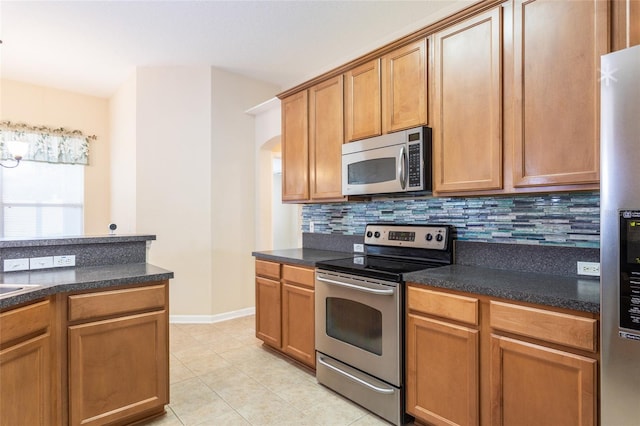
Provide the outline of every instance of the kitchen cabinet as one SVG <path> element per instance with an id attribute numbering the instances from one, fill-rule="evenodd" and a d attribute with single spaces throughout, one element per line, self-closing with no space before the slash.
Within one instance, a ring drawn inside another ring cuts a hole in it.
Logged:
<path id="1" fill-rule="evenodd" d="M 640 0 L 612 0 L 612 21 L 613 29 L 612 52 L 640 44 Z"/>
<path id="2" fill-rule="evenodd" d="M 344 135 L 343 125 L 344 121 L 343 106 L 343 76 L 339 76 L 309 88 L 309 162 L 310 196 L 311 200 L 336 200 L 343 199 L 342 192 L 342 172 L 341 165 L 342 147 Z"/>
<path id="3" fill-rule="evenodd" d="M 428 105 L 427 98 L 427 60 L 428 56 L 427 47 L 427 39 L 424 38 L 401 47 L 387 54 L 382 57 L 382 127 L 383 133 L 389 133 L 395 131 L 427 124 L 427 109 Z"/>
<path id="4" fill-rule="evenodd" d="M 610 28 L 608 2 L 599 0 L 560 2 L 549 0 L 515 0 L 514 5 L 513 45 L 514 137 L 513 164 L 513 187 L 593 184 L 599 182 L 599 131 L 600 55 L 608 53 Z"/>
<path id="5" fill-rule="evenodd" d="M 341 146 L 344 138 L 343 89 L 342 75 L 337 77 L 320 83 L 308 89 L 292 95 L 282 100 L 282 146 L 283 176 L 282 201 L 287 202 L 343 201 L 341 186 Z"/>
<path id="6" fill-rule="evenodd" d="M 409 285 L 407 289 L 406 362 L 406 410 L 420 421 L 433 424 L 477 425 L 479 420 L 479 357 L 478 302 L 476 298 L 453 295 Z"/>
<path id="7" fill-rule="evenodd" d="M 406 410 L 422 423 L 432 425 L 530 425 L 555 424 L 584 426 L 597 424 L 598 384 L 598 315 L 536 305 L 507 301 L 483 295 L 447 290 L 420 284 L 408 283 L 406 307 Z"/>
<path id="8" fill-rule="evenodd" d="M 304 201 L 309 199 L 309 192 L 308 133 L 308 95 L 306 90 L 287 97 L 281 101 L 282 119 L 282 201 Z"/>
<path id="9" fill-rule="evenodd" d="M 597 320 L 501 302 L 492 301 L 490 305 L 491 347 L 491 425 L 521 424 L 526 425 L 555 424 L 583 426 L 597 424 L 597 357 L 596 352 Z M 572 348 L 584 351 L 587 355 L 572 352 Z M 536 339 L 540 342 L 526 341 L 523 337 Z"/>
<path id="10" fill-rule="evenodd" d="M 382 134 L 381 109 L 381 82 L 380 59 L 377 58 L 364 64 L 347 71 L 344 76 L 345 122 L 345 141 L 347 142 L 380 135 Z"/>
<path id="11" fill-rule="evenodd" d="M 256 337 L 262 340 L 266 344 L 282 352 L 292 358 L 310 367 L 315 368 L 315 328 L 314 305 L 315 269 L 310 268 L 267 261 L 256 259 Z"/>
<path id="12" fill-rule="evenodd" d="M 54 329 L 52 325 L 53 311 L 50 300 L 46 299 L 0 313 L 0 426 L 25 425 L 47 425 L 56 424 L 55 418 L 56 394 L 53 384 L 56 379 L 52 350 L 52 345 Z"/>
<path id="13" fill-rule="evenodd" d="M 433 36 L 434 52 L 433 66 L 434 70 L 433 122 L 434 136 L 434 191 L 438 193 L 498 189 L 502 188 L 502 72 L 502 8 L 498 7 L 440 31 Z"/>
<path id="14" fill-rule="evenodd" d="M 164 407 L 169 401 L 168 316 L 168 281 L 138 287 L 70 294 L 67 298 L 67 312 L 69 424 L 74 425 L 128 424 L 145 418 L 164 413 Z"/>

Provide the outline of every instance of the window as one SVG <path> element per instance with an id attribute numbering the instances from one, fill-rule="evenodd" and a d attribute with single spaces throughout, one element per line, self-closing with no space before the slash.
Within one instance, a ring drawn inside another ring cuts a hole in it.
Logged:
<path id="1" fill-rule="evenodd" d="M 54 164 L 42 162 L 24 161 L 18 167 L 11 169 L 0 168 L 0 237 L 44 237 L 83 234 L 84 170 L 84 166 L 76 164 Z"/>

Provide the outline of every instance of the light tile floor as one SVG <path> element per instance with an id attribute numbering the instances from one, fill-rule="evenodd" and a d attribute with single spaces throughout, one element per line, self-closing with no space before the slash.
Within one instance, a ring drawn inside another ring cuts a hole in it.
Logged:
<path id="1" fill-rule="evenodd" d="M 301 425 L 362 426 L 389 425 L 385 421 L 317 383 L 314 374 L 263 346 L 261 341 L 255 338 L 254 325 L 254 315 L 213 324 L 170 324 L 170 403 L 165 416 L 146 424 L 151 426 L 210 425 L 252 425 L 256 426 L 279 425 Z"/>

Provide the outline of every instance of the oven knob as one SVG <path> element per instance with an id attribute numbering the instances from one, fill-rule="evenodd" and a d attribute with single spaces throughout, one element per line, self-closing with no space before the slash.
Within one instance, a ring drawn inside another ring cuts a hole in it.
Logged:
<path id="1" fill-rule="evenodd" d="M 442 234 L 438 234 L 436 237 L 436 239 L 439 243 L 440 242 L 444 239 L 443 238 Z"/>
<path id="2" fill-rule="evenodd" d="M 380 236 L 380 232 L 376 231 L 374 234 L 375 239 L 376 238 L 379 238 Z"/>
<path id="3" fill-rule="evenodd" d="M 366 236 L 368 237 L 366 238 L 371 238 L 373 234 L 371 231 L 367 231 Z"/>
<path id="4" fill-rule="evenodd" d="M 426 236 L 426 240 L 429 241 L 431 241 L 433 239 L 433 235 L 430 233 L 429 232 Z"/>

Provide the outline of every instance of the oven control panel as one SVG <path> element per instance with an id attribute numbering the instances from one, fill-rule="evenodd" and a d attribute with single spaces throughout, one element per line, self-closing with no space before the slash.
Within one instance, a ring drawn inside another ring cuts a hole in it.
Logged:
<path id="1" fill-rule="evenodd" d="M 367 245 L 377 245 L 388 246 L 417 248 L 439 250 L 447 250 L 450 238 L 448 237 L 451 230 L 449 226 L 429 225 L 404 225 L 382 224 L 368 224 L 365 229 L 364 242 Z"/>

